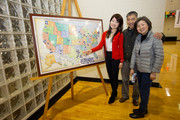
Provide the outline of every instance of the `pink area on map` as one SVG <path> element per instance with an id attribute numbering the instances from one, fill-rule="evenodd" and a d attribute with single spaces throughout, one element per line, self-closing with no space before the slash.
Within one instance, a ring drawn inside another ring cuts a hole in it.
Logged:
<path id="1" fill-rule="evenodd" d="M 64 45 L 63 48 L 63 54 L 70 54 L 71 52 L 71 46 L 69 45 Z"/>

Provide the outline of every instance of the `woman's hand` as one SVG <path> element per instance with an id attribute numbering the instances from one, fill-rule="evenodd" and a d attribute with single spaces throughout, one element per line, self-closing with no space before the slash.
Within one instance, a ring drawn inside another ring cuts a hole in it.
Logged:
<path id="1" fill-rule="evenodd" d="M 156 78 L 156 73 L 152 72 L 150 75 L 150 79 L 153 80 L 157 79 Z"/>
<path id="2" fill-rule="evenodd" d="M 160 40 L 162 39 L 163 35 L 162 33 L 157 32 L 155 33 L 154 33 L 153 37 Z"/>
<path id="3" fill-rule="evenodd" d="M 120 63 L 119 65 L 119 69 L 121 69 L 123 65 L 123 63 Z"/>
<path id="4" fill-rule="evenodd" d="M 92 50 L 86 50 L 88 51 L 83 51 L 82 54 L 84 55 L 88 55 L 92 53 Z"/>
<path id="5" fill-rule="evenodd" d="M 130 76 L 132 76 L 134 72 L 134 69 L 131 69 L 130 72 Z"/>

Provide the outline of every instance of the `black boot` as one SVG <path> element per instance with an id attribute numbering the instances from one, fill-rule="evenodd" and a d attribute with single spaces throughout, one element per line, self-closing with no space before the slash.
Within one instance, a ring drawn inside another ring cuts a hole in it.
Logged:
<path id="1" fill-rule="evenodd" d="M 147 111 L 142 111 L 139 109 L 133 109 L 133 113 L 132 113 L 128 115 L 132 118 L 141 118 L 145 117 L 145 112 Z M 147 113 L 146 112 L 146 114 L 147 114 Z"/>
<path id="2" fill-rule="evenodd" d="M 140 111 L 139 109 L 133 109 L 133 112 L 136 113 Z M 148 112 L 148 110 L 147 109 L 142 113 L 147 114 Z"/>
<path id="3" fill-rule="evenodd" d="M 138 113 L 132 113 L 128 115 L 132 118 L 141 118 L 145 117 L 145 114 L 141 112 L 136 112 Z"/>
<path id="4" fill-rule="evenodd" d="M 111 97 L 109 99 L 108 103 L 110 104 L 114 102 L 116 97 L 117 97 L 117 92 L 112 92 Z"/>

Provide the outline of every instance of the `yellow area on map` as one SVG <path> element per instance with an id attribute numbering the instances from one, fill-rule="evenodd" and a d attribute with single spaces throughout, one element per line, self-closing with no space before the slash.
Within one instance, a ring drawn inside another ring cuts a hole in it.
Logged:
<path id="1" fill-rule="evenodd" d="M 45 59 L 46 60 L 45 64 L 50 67 L 53 63 L 56 63 L 54 54 L 48 54 Z"/>
<path id="2" fill-rule="evenodd" d="M 57 36 L 57 45 L 63 45 L 63 38 L 60 37 L 62 36 Z"/>
<path id="3" fill-rule="evenodd" d="M 54 27 L 55 26 L 55 22 L 52 21 L 48 21 L 48 26 Z"/>

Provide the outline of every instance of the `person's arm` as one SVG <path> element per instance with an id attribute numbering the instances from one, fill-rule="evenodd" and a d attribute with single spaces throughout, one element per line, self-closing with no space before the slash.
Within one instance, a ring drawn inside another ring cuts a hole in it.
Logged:
<path id="1" fill-rule="evenodd" d="M 166 39 L 166 38 L 164 34 L 159 32 L 155 32 L 157 33 L 154 33 L 153 37 L 159 40 L 162 40 L 163 43 Z"/>
<path id="2" fill-rule="evenodd" d="M 105 32 L 104 32 L 101 39 L 100 43 L 99 43 L 97 47 L 96 45 L 96 47 L 91 49 L 93 53 L 94 52 L 97 51 L 101 49 L 102 49 L 102 48 L 105 44 L 105 40 L 106 36 Z"/>
<path id="3" fill-rule="evenodd" d="M 124 52 L 123 47 L 123 39 L 124 41 L 123 35 L 124 34 L 120 33 L 119 41 L 119 45 L 120 49 L 119 48 L 120 52 L 119 50 L 120 54 L 120 63 L 123 63 L 124 61 L 124 55 L 123 50 Z"/>
<path id="4" fill-rule="evenodd" d="M 135 66 L 135 64 L 136 60 L 135 62 L 136 58 L 136 52 L 135 54 L 136 42 L 138 41 L 135 41 L 135 44 L 133 49 L 131 58 L 130 67 L 131 71 L 130 69 L 130 73 L 131 77 L 134 72 Z"/>
<path id="5" fill-rule="evenodd" d="M 105 43 L 105 39 L 106 35 L 105 32 L 104 32 L 101 39 L 100 43 L 99 43 L 97 47 L 96 45 L 96 47 L 86 51 L 83 51 L 83 54 L 89 55 L 90 54 L 93 52 L 97 51 L 98 50 L 103 48 L 101 47 L 103 47 Z"/>
<path id="6" fill-rule="evenodd" d="M 166 41 L 166 37 L 162 32 L 163 36 L 162 39 L 161 39 L 164 44 L 164 41 Z"/>
<path id="7" fill-rule="evenodd" d="M 152 80 L 156 79 L 156 73 L 159 73 L 161 69 L 163 63 L 164 57 L 164 53 L 162 41 L 156 40 L 156 38 L 153 42 L 153 48 L 155 57 L 154 62 L 151 73 L 150 78 Z"/>

